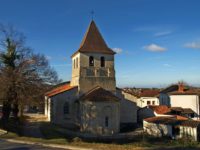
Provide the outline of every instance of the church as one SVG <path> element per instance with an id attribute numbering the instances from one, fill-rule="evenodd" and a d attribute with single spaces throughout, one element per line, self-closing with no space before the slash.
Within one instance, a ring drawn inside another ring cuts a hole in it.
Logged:
<path id="1" fill-rule="evenodd" d="M 62 83 L 56 86 L 51 90 L 45 93 L 45 114 L 48 118 L 51 123 L 55 124 L 84 133 L 96 135 L 112 135 L 120 132 L 120 128 L 124 126 L 137 123 L 137 114 L 136 97 L 116 87 L 116 83 L 114 57 L 116 53 L 110 48 L 108 47 L 94 21 L 93 19 L 90 23 L 88 28 L 80 45 L 79 49 L 74 52 L 71 57 L 72 63 L 72 76 L 71 81 Z"/>

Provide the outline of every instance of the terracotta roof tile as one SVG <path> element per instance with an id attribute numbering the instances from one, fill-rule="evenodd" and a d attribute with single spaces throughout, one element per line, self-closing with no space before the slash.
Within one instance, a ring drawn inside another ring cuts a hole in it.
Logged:
<path id="1" fill-rule="evenodd" d="M 170 107 L 169 109 L 168 106 L 164 105 L 159 105 L 157 106 L 153 105 L 149 105 L 149 108 L 156 112 L 158 114 L 166 114 L 170 113 L 171 109 L 170 111 Z"/>
<path id="2" fill-rule="evenodd" d="M 70 86 L 70 83 L 66 83 L 66 84 L 61 85 L 53 89 L 48 92 L 45 93 L 45 96 L 51 97 L 63 92 L 70 90 L 77 87 L 78 86 Z"/>
<path id="3" fill-rule="evenodd" d="M 171 95 L 200 95 L 200 91 L 195 89 L 187 89 L 189 90 L 185 90 L 182 92 L 176 91 L 168 93 Z"/>
<path id="4" fill-rule="evenodd" d="M 143 119 L 147 122 L 159 124 L 174 125 L 180 124 L 179 123 L 180 121 L 173 117 L 153 117 L 149 118 Z"/>
<path id="5" fill-rule="evenodd" d="M 173 116 L 171 117 L 154 117 L 143 119 L 147 122 L 158 124 L 174 125 L 179 126 L 194 127 L 196 127 L 200 126 L 200 121 L 196 120 L 190 120 L 187 118 L 180 116 Z"/>
<path id="6" fill-rule="evenodd" d="M 191 108 L 187 108 L 177 107 L 172 107 L 170 108 L 173 113 L 173 111 L 180 112 L 182 114 L 188 114 L 195 113 Z"/>
<path id="7" fill-rule="evenodd" d="M 152 89 L 143 89 L 140 91 L 134 91 L 122 90 L 125 92 L 134 96 L 139 97 L 137 98 L 142 97 L 154 97 L 158 96 L 160 91 L 155 89 L 156 90 Z"/>
<path id="8" fill-rule="evenodd" d="M 85 53 L 89 53 L 89 52 L 93 53 L 97 53 L 112 54 L 112 55 L 116 53 L 115 52 L 107 46 L 107 45 L 99 31 L 94 21 L 92 20 L 84 37 L 81 43 L 80 48 L 72 55 L 73 57 L 76 53 L 80 52 Z"/>
<path id="9" fill-rule="evenodd" d="M 85 94 L 80 98 L 80 100 L 85 101 L 100 101 L 98 102 L 103 101 L 119 101 L 119 98 L 115 96 L 112 92 L 106 90 L 98 86 L 94 88 Z"/>
<path id="10" fill-rule="evenodd" d="M 200 121 L 192 120 L 184 120 L 186 121 L 182 121 L 180 125 L 183 126 L 192 127 L 196 127 L 200 126 Z"/>
<path id="11" fill-rule="evenodd" d="M 160 91 L 158 90 L 148 89 L 150 90 L 142 90 L 140 94 L 138 95 L 141 97 L 154 97 L 158 95 Z"/>
<path id="12" fill-rule="evenodd" d="M 183 116 L 177 115 L 172 115 L 178 120 L 188 120 L 188 118 Z"/>

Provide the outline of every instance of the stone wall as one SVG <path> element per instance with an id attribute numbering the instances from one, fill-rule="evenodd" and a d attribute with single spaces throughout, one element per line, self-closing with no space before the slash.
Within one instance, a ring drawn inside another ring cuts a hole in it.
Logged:
<path id="1" fill-rule="evenodd" d="M 74 86 L 78 86 L 80 95 L 85 93 L 93 88 L 97 86 L 99 86 L 105 89 L 110 91 L 115 92 L 116 86 L 115 74 L 114 63 L 114 55 L 101 54 L 97 53 L 77 53 L 72 59 L 72 78 L 71 85 Z M 89 66 L 89 57 L 92 56 L 93 56 L 94 60 L 94 66 Z M 101 67 L 100 58 L 103 56 L 105 59 L 105 67 Z M 78 58 L 78 68 L 74 67 L 73 62 L 74 64 L 74 60 L 77 60 Z"/>
<path id="2" fill-rule="evenodd" d="M 50 98 L 50 112 L 51 112 L 50 116 L 50 121 L 55 124 L 57 124 L 68 127 L 73 127 L 77 121 L 78 124 L 77 116 L 79 115 L 77 114 L 78 110 L 77 105 L 75 101 L 76 101 L 78 97 L 77 96 L 77 88 L 75 88 L 70 90 L 69 90 L 54 96 Z M 69 112 L 68 114 L 64 114 L 64 106 L 66 102 L 69 104 Z"/>
<path id="3" fill-rule="evenodd" d="M 120 98 L 120 123 L 136 123 L 137 121 L 137 109 L 138 109 L 136 104 L 137 100 L 138 99 L 134 96 L 130 94 L 124 92 L 120 89 L 117 89 L 116 94 L 116 96 Z"/>
<path id="4" fill-rule="evenodd" d="M 153 136 L 158 137 L 168 136 L 170 137 L 174 136 L 172 134 L 172 127 L 171 125 L 159 124 L 151 123 L 144 121 L 143 122 L 143 128 L 146 133 Z"/>
<path id="5" fill-rule="evenodd" d="M 119 102 L 112 101 L 106 102 L 99 102 L 83 101 L 85 102 L 81 102 L 80 107 L 81 105 L 81 131 L 86 133 L 90 133 L 100 135 L 111 135 L 115 133 L 118 133 L 120 129 L 120 106 Z M 106 117 L 108 117 L 108 127 L 106 124 Z"/>

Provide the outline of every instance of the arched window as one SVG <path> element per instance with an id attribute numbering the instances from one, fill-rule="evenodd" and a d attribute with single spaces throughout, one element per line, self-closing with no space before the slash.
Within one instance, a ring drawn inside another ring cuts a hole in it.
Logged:
<path id="1" fill-rule="evenodd" d="M 105 67 L 105 59 L 102 55 L 101 60 L 101 67 Z"/>
<path id="2" fill-rule="evenodd" d="M 94 58 L 95 57 L 91 56 L 89 58 L 89 66 L 94 66 Z"/>
<path id="3" fill-rule="evenodd" d="M 73 64 L 75 70 L 75 58 Z"/>
<path id="4" fill-rule="evenodd" d="M 105 127 L 108 127 L 109 125 L 109 117 L 107 115 L 105 118 Z"/>
<path id="5" fill-rule="evenodd" d="M 76 68 L 78 68 L 78 58 L 76 58 Z"/>
<path id="6" fill-rule="evenodd" d="M 66 114 L 69 114 L 69 103 L 67 102 L 65 102 L 63 111 L 65 115 Z"/>

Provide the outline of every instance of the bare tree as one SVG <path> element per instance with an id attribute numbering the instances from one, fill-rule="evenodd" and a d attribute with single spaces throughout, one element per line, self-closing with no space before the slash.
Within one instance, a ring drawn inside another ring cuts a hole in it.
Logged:
<path id="1" fill-rule="evenodd" d="M 29 104 L 33 102 L 37 102 L 48 88 L 52 85 L 56 84 L 61 81 L 58 78 L 57 74 L 50 66 L 47 60 L 44 55 L 40 54 L 34 54 L 32 50 L 25 46 L 25 38 L 22 33 L 17 32 L 14 28 L 9 26 L 7 27 L 0 25 L 0 84 L 0 92 L 2 99 L 5 99 L 3 109 L 3 118 L 8 119 L 10 113 L 11 103 L 13 107 L 13 113 L 16 118 L 20 107 L 21 116 L 23 113 L 23 108 L 25 104 Z"/>

